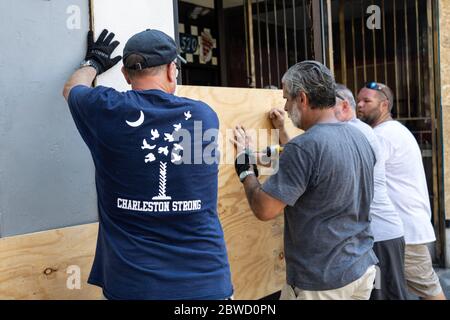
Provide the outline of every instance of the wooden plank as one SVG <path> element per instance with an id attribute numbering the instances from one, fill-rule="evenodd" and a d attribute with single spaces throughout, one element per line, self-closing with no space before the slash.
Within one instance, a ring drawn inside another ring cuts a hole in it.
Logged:
<path id="1" fill-rule="evenodd" d="M 0 299 L 98 299 L 101 295 L 101 289 L 87 284 L 87 279 L 92 263 L 95 249 L 98 226 L 97 224 L 85 225 L 5 238 L 0 238 Z M 80 266 L 81 276 L 81 290 L 68 290 L 66 284 L 68 276 L 67 268 L 72 265 Z"/>
<path id="2" fill-rule="evenodd" d="M 0 239 L 0 299 L 98 299 L 101 294 L 100 289 L 86 283 L 91 267 L 96 244 L 97 224 L 84 225 Z M 243 188 L 236 176 L 233 165 L 221 163 L 219 170 L 219 194 L 218 211 L 223 227 L 229 256 L 236 299 L 258 299 L 280 290 L 285 280 L 285 269 L 283 247 L 283 216 L 269 222 L 262 222 L 257 220 L 250 211 Z M 238 123 L 253 129 L 270 128 L 267 112 L 272 107 L 283 107 L 282 90 L 243 89 L 182 86 L 178 88 L 177 94 L 206 102 L 214 108 L 218 114 L 221 124 L 221 133 L 225 138 L 227 129 L 231 130 Z M 66 271 L 69 265 L 76 265 L 81 268 L 81 290 L 69 290 L 66 286 L 68 275 Z M 301 132 L 288 123 L 288 130 L 292 136 Z M 232 145 L 224 139 L 223 153 Z"/>
<path id="3" fill-rule="evenodd" d="M 260 222 L 251 213 L 247 203 L 244 190 L 236 176 L 233 165 L 221 164 L 219 170 L 219 204 L 218 209 L 223 226 L 228 250 L 234 286 L 236 291 L 235 299 L 251 299 L 260 298 L 279 290 L 285 281 L 285 271 L 282 235 L 284 226 L 282 217 L 270 222 Z M 244 89 L 183 86 L 179 88 L 177 94 L 181 96 L 194 97 L 207 103 L 215 109 L 220 119 L 220 130 L 223 136 L 237 124 L 242 124 L 246 129 L 272 128 L 266 114 L 273 107 L 283 108 L 282 90 Z M 291 135 L 300 133 L 287 120 L 286 124 Z M 264 148 L 264 143 L 260 143 L 259 148 Z"/>

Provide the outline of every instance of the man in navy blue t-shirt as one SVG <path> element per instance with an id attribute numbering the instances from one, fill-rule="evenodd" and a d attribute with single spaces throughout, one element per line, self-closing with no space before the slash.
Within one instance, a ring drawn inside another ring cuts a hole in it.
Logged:
<path id="1" fill-rule="evenodd" d="M 122 73 L 133 89 L 124 93 L 100 85 L 92 89 L 91 85 L 96 76 L 106 71 L 120 61 L 121 57 L 110 58 L 112 53 L 119 43 L 113 40 L 114 34 L 104 30 L 95 43 L 91 31 L 88 35 L 88 48 L 86 58 L 65 85 L 63 94 L 67 101 L 76 126 L 91 152 L 96 170 L 95 178 L 98 197 L 99 231 L 95 257 L 88 283 L 102 287 L 106 299 L 227 299 L 233 295 L 228 259 L 221 225 L 217 213 L 218 161 L 217 143 L 219 122 L 216 113 L 205 103 L 175 96 L 179 57 L 174 40 L 159 30 L 146 30 L 131 37 L 124 48 Z"/>

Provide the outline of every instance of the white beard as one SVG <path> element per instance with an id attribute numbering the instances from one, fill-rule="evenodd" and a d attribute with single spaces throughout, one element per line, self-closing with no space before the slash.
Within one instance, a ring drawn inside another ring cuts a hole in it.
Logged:
<path id="1" fill-rule="evenodd" d="M 292 105 L 292 110 L 289 114 L 289 118 L 290 118 L 292 122 L 295 127 L 300 128 L 300 124 L 301 116 L 297 106 L 297 104 L 296 103 L 293 107 Z"/>

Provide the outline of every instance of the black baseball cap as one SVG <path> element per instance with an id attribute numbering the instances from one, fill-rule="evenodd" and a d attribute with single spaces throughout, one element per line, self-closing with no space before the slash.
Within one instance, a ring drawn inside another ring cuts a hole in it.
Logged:
<path id="1" fill-rule="evenodd" d="M 159 66 L 168 64 L 178 58 L 181 62 L 186 63 L 186 61 L 178 54 L 176 42 L 169 36 L 163 32 L 155 29 L 148 29 L 136 34 L 129 39 L 124 47 L 123 56 L 123 62 L 127 69 L 141 70 L 146 68 Z M 132 53 L 140 56 L 144 59 L 144 63 L 138 63 L 131 66 L 125 64 L 127 59 Z"/>

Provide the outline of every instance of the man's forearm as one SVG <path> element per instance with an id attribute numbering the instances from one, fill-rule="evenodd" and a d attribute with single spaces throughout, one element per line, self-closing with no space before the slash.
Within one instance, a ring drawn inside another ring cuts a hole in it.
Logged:
<path id="1" fill-rule="evenodd" d="M 285 128 L 281 128 L 280 130 L 279 128 L 279 139 L 280 145 L 284 145 L 288 143 L 290 139 L 290 138 Z"/>
<path id="2" fill-rule="evenodd" d="M 256 217 L 260 219 L 259 214 L 259 210 L 258 193 L 262 190 L 261 185 L 255 175 L 250 175 L 245 179 L 244 183 L 243 183 L 247 199 L 251 209 L 255 215 Z"/>
<path id="3" fill-rule="evenodd" d="M 261 185 L 256 177 L 252 175 L 250 175 L 245 178 L 244 183 L 244 187 L 249 205 L 256 218 L 260 220 L 265 221 L 271 220 L 275 218 L 281 214 L 286 206 L 283 202 L 275 198 L 268 194 L 263 190 Z"/>
<path id="4" fill-rule="evenodd" d="M 95 78 L 97 73 L 95 67 L 91 67 L 87 66 L 89 67 L 84 67 L 79 69 L 75 71 L 66 83 L 64 87 L 63 94 L 63 95 L 67 101 L 68 99 L 69 93 L 72 88 L 78 85 L 92 86 L 92 84 Z"/>

